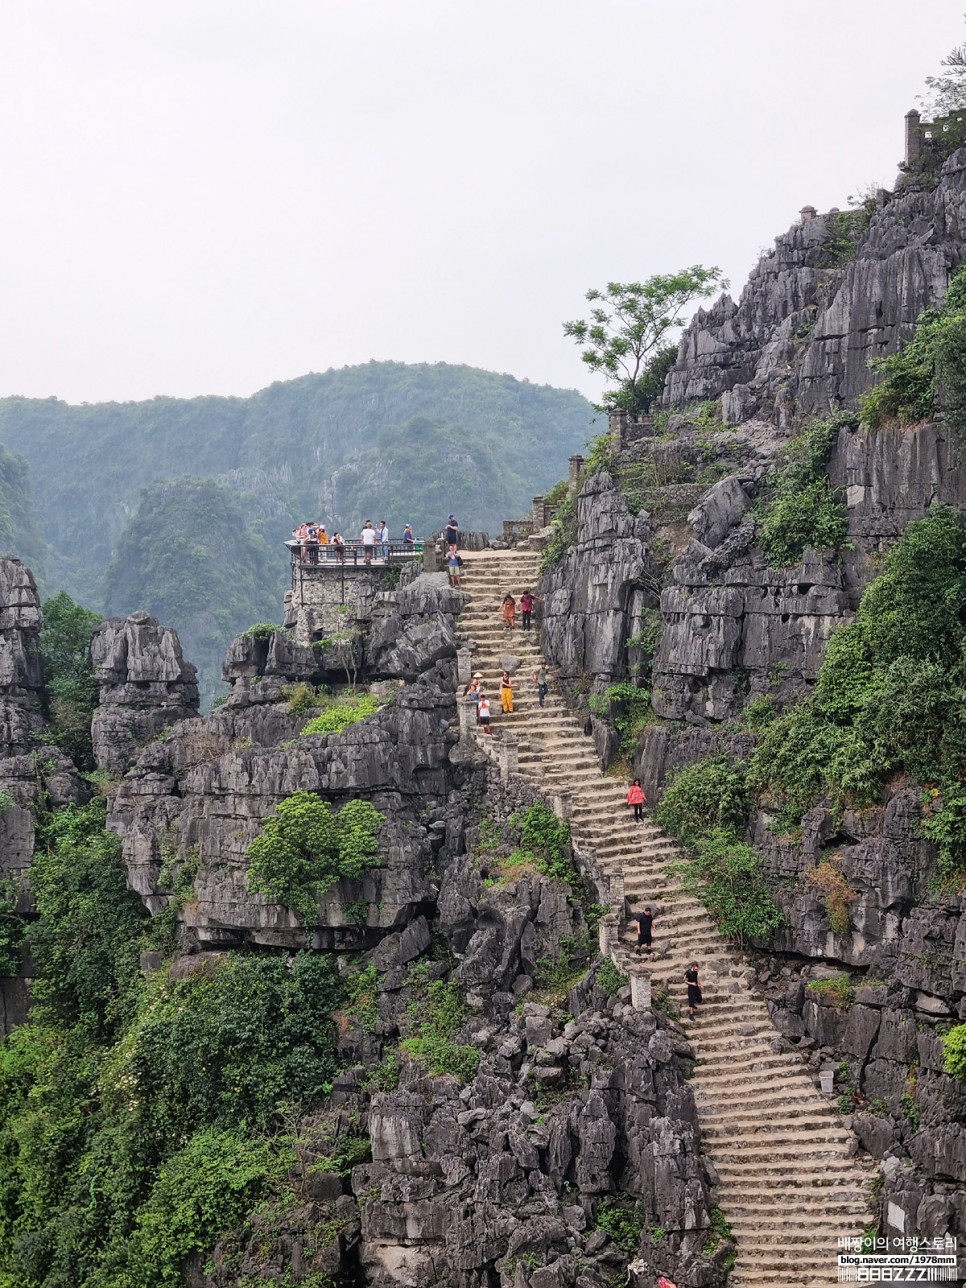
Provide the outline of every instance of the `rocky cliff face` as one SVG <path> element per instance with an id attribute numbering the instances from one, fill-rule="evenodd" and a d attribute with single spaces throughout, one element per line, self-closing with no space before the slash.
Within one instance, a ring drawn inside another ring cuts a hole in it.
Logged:
<path id="1" fill-rule="evenodd" d="M 832 631 L 849 621 L 890 544 L 936 501 L 966 510 L 966 450 L 951 428 L 939 422 L 873 431 L 842 427 L 828 463 L 828 478 L 847 505 L 848 539 L 840 557 L 809 550 L 797 567 L 771 568 L 756 541 L 755 508 L 782 444 L 804 415 L 851 405 L 872 380 L 867 361 L 911 336 L 919 312 L 941 301 L 951 269 L 963 262 L 966 212 L 966 151 L 946 163 L 938 188 L 881 198 L 847 265 L 827 268 L 830 239 L 844 227 L 831 215 L 809 219 L 776 240 L 776 250 L 758 266 L 737 303 L 726 297 L 689 326 L 664 393 L 667 407 L 710 398 L 721 400 L 724 428 L 671 414 L 666 442 L 653 429 L 627 435 L 614 452 L 610 470 L 586 479 L 576 505 L 576 542 L 544 578 L 545 612 L 542 636 L 549 658 L 576 699 L 628 678 L 650 679 L 655 723 L 641 734 L 633 764 L 653 800 L 672 770 L 714 753 L 745 760 L 757 739 L 740 725 L 743 711 L 757 697 L 785 705 L 812 689 Z M 877 808 L 837 811 L 822 804 L 804 817 L 800 836 L 776 836 L 768 810 L 760 807 L 749 829 L 787 920 L 760 960 L 760 977 L 778 1028 L 818 1066 L 842 1060 L 840 1089 L 861 1145 L 883 1161 L 882 1219 L 894 1233 L 966 1234 L 966 1094 L 943 1070 L 939 1032 L 966 1017 L 966 907 L 960 894 L 935 892 L 936 851 L 921 832 L 921 786 L 904 774 L 889 781 Z M 852 894 L 847 931 L 835 933 L 820 893 L 804 881 L 805 873 L 833 855 Z M 666 484 L 668 460 L 694 461 L 699 447 L 710 466 L 696 504 L 692 481 Z M 649 658 L 635 644 L 647 606 L 660 604 L 660 639 Z M 807 986 L 844 972 L 852 981 L 845 996 Z M 588 711 L 603 757 L 613 756 L 617 739 Z M 643 473 L 650 485 L 643 495 L 635 483 Z"/>
<path id="2" fill-rule="evenodd" d="M 665 388 L 665 404 L 676 408 L 695 400 L 722 398 L 723 419 L 737 423 L 760 415 L 783 425 L 799 414 L 822 414 L 853 402 L 872 382 L 869 359 L 895 351 L 901 341 L 910 338 L 920 312 L 942 301 L 951 271 L 963 262 L 966 239 L 966 150 L 960 149 L 944 164 L 939 185 L 930 189 L 903 188 L 894 194 L 881 194 L 874 212 L 805 214 L 803 221 L 775 240 L 775 249 L 755 267 L 737 303 L 726 294 L 709 310 L 700 310 L 683 335 L 677 363 Z"/>

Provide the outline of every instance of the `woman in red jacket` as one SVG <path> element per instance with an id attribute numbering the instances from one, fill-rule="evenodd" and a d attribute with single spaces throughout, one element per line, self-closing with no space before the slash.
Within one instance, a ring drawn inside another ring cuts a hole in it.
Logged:
<path id="1" fill-rule="evenodd" d="M 632 806 L 634 811 L 633 817 L 636 822 L 641 822 L 644 818 L 644 806 L 646 802 L 646 797 L 640 782 L 640 778 L 636 778 L 628 791 L 627 798 L 627 803 Z"/>

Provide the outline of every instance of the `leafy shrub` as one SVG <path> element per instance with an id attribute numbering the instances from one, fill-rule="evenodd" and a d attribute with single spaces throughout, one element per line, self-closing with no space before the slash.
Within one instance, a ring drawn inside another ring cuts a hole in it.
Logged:
<path id="1" fill-rule="evenodd" d="M 807 986 L 810 991 L 816 993 L 839 1009 L 848 1011 L 854 1000 L 854 987 L 849 976 L 843 973 L 828 978 L 810 981 Z"/>
<path id="2" fill-rule="evenodd" d="M 815 867 L 805 872 L 805 884 L 822 892 L 830 927 L 833 933 L 840 935 L 847 933 L 850 923 L 850 907 L 857 897 L 856 892 L 852 890 L 839 868 L 835 866 L 835 860 L 824 860 Z"/>
<path id="3" fill-rule="evenodd" d="M 966 273 L 961 268 L 952 277 L 942 309 L 928 309 L 917 318 L 915 336 L 895 354 L 873 360 L 871 365 L 880 380 L 860 400 L 862 423 L 875 428 L 889 421 L 909 424 L 927 419 L 933 414 L 937 397 L 941 398 L 954 425 L 961 430 L 966 427 Z"/>
<path id="4" fill-rule="evenodd" d="M 136 1230 L 130 1241 L 131 1288 L 179 1288 L 183 1284 L 182 1263 L 190 1255 L 212 1247 L 218 1236 L 239 1222 L 270 1181 L 281 1178 L 294 1161 L 294 1154 L 273 1141 L 254 1139 L 239 1131 L 209 1129 L 196 1133 L 184 1148 L 167 1160 L 161 1167 L 147 1199 L 138 1212 Z"/>
<path id="5" fill-rule="evenodd" d="M 53 815 L 44 830 L 29 873 L 39 916 L 26 933 L 38 976 L 33 986 L 34 999 L 66 1023 L 81 1025 L 97 1038 L 106 1035 L 129 1014 L 139 976 L 139 938 L 148 918 L 140 899 L 128 888 L 118 837 L 105 831 L 106 805 L 99 797 L 85 807 L 69 806 Z"/>
<path id="6" fill-rule="evenodd" d="M 408 981 L 415 995 L 405 1009 L 410 1033 L 399 1045 L 409 1056 L 432 1074 L 453 1076 L 462 1082 L 470 1081 L 475 1075 L 480 1057 L 480 1049 L 453 1041 L 467 1015 L 455 983 L 438 980 L 426 983 L 423 972 L 411 970 Z"/>
<path id="7" fill-rule="evenodd" d="M 733 1267 L 737 1259 L 737 1241 L 731 1225 L 719 1207 L 711 1207 L 710 1212 L 710 1233 L 708 1241 L 703 1250 L 706 1255 L 713 1256 L 724 1244 L 731 1244 L 730 1249 L 723 1258 L 722 1265 L 726 1271 Z"/>
<path id="8" fill-rule="evenodd" d="M 326 703 L 321 714 L 308 722 L 301 731 L 301 736 L 342 732 L 350 726 L 376 713 L 383 704 L 381 700 L 371 695 L 366 694 L 356 695 L 352 694 L 333 699 Z"/>
<path id="9" fill-rule="evenodd" d="M 599 1204 L 596 1217 L 596 1228 L 607 1233 L 626 1258 L 632 1258 L 638 1252 L 645 1225 L 645 1211 L 643 1203 L 639 1201 L 632 1204 L 617 1198 L 604 1198 Z"/>
<path id="10" fill-rule="evenodd" d="M 310 792 L 298 791 L 280 802 L 246 852 L 249 862 L 248 889 L 292 909 L 309 921 L 316 912 L 320 898 L 341 879 L 357 879 L 374 861 L 378 853 L 377 837 L 384 817 L 367 801 L 351 801 L 335 816 L 327 803 Z"/>
<path id="11" fill-rule="evenodd" d="M 523 844 L 533 857 L 538 870 L 545 875 L 570 884 L 579 882 L 580 878 L 574 867 L 570 845 L 570 825 L 559 819 L 550 808 L 540 801 L 524 810 L 511 816 L 510 823 L 518 832 Z"/>
<path id="12" fill-rule="evenodd" d="M 612 996 L 628 983 L 627 977 L 619 970 L 610 957 L 604 957 L 601 962 L 597 972 L 596 981 L 605 994 Z"/>
<path id="13" fill-rule="evenodd" d="M 620 735 L 619 755 L 630 758 L 636 750 L 640 738 L 645 728 L 656 720 L 651 705 L 651 694 L 649 689 L 639 687 L 632 682 L 623 681 L 609 686 L 604 695 L 594 695 L 589 700 L 590 709 L 600 716 L 611 715 L 613 706 L 618 708 L 612 716 L 614 726 Z"/>
<path id="14" fill-rule="evenodd" d="M 839 212 L 826 219 L 824 239 L 819 252 L 819 268 L 834 268 L 843 266 L 855 258 L 859 241 L 868 227 L 875 209 L 874 203 L 870 209 L 864 204 L 855 209 Z"/>
<path id="15" fill-rule="evenodd" d="M 275 634 L 284 632 L 284 627 L 271 623 L 255 623 L 247 628 L 242 635 L 261 641 L 266 641 L 274 637 Z"/>
<path id="16" fill-rule="evenodd" d="M 323 696 L 309 683 L 303 681 L 283 689 L 288 711 L 292 716 L 299 716 L 311 710 L 315 710 L 319 707 Z"/>
<path id="17" fill-rule="evenodd" d="M 543 573 L 560 561 L 565 553 L 578 540 L 576 495 L 570 491 L 562 500 L 551 524 L 551 536 L 542 553 L 539 570 Z"/>
<path id="18" fill-rule="evenodd" d="M 24 937 L 25 920 L 17 911 L 20 888 L 16 883 L 8 879 L 0 882 L 0 977 L 16 976 L 20 968 L 20 952 Z"/>
<path id="19" fill-rule="evenodd" d="M 934 507 L 928 517 L 911 524 L 886 559 L 884 570 L 865 590 L 855 620 L 830 638 L 814 695 L 768 725 L 748 768 L 748 788 L 766 792 L 787 827 L 823 796 L 839 809 L 848 801 L 860 806 L 876 803 L 887 775 L 903 768 L 931 787 L 931 808 L 923 823 L 924 833 L 939 844 L 941 869 L 948 875 L 960 860 L 966 843 L 966 802 L 960 771 L 966 757 L 966 702 L 964 696 L 966 629 L 960 610 L 966 599 L 966 523 L 946 507 Z"/>
<path id="20" fill-rule="evenodd" d="M 655 811 L 655 816 L 660 825 L 687 846 L 695 845 L 706 834 L 718 830 L 737 837 L 744 832 L 749 803 L 745 786 L 744 769 L 723 755 L 700 760 L 682 768 L 673 774 Z"/>
<path id="21" fill-rule="evenodd" d="M 757 539 L 769 564 L 776 567 L 792 565 L 799 562 L 807 549 L 838 550 L 844 542 L 847 529 L 847 514 L 841 500 L 832 489 L 826 474 L 826 465 L 841 428 L 854 423 L 854 417 L 836 416 L 827 420 L 811 422 L 786 448 L 784 464 L 775 481 L 773 498 L 765 508 L 757 529 Z"/>
<path id="22" fill-rule="evenodd" d="M 90 645 L 93 634 L 103 619 L 100 615 L 79 605 L 65 592 L 61 592 L 43 603 L 43 621 L 39 641 L 44 680 L 44 713 L 48 721 L 44 734 L 45 739 L 58 745 L 83 770 L 92 770 L 94 765 L 90 726 L 98 695 L 90 658 Z"/>
<path id="23" fill-rule="evenodd" d="M 673 865 L 684 889 L 699 898 L 713 917 L 722 933 L 740 944 L 750 939 L 761 939 L 782 924 L 783 918 L 768 889 L 764 876 L 761 859 L 754 847 L 736 839 L 731 833 L 717 829 L 696 841 L 688 857 Z"/>
<path id="24" fill-rule="evenodd" d="M 944 1071 L 959 1081 L 966 1082 L 966 1024 L 961 1024 L 954 1027 L 941 1037 L 944 1055 Z"/>

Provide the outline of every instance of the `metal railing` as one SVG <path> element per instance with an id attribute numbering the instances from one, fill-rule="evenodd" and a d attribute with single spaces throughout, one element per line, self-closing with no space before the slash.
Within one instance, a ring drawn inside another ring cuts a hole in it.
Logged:
<path id="1" fill-rule="evenodd" d="M 309 543 L 303 544 L 293 539 L 283 543 L 289 548 L 292 566 L 304 570 L 316 568 L 335 570 L 346 567 L 380 566 L 384 567 L 422 557 L 425 543 L 421 540 L 411 542 L 393 541 L 366 546 L 359 542 L 347 542 L 341 547 L 328 544 Z"/>

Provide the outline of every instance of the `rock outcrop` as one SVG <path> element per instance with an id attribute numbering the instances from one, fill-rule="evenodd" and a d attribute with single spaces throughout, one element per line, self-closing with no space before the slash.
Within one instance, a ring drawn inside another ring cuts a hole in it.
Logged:
<path id="1" fill-rule="evenodd" d="M 132 764 L 138 749 L 170 725 L 197 714 L 199 703 L 196 668 L 184 659 L 177 632 L 145 613 L 136 613 L 124 618 L 108 618 L 96 629 L 91 644 L 91 660 L 100 696 L 92 727 L 94 752 L 97 768 L 119 776 Z"/>

